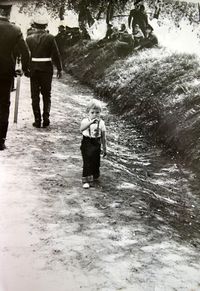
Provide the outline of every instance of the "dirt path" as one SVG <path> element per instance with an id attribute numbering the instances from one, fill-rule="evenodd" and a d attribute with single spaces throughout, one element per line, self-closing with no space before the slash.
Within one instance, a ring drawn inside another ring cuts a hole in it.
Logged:
<path id="1" fill-rule="evenodd" d="M 79 149 L 81 137 L 79 133 L 79 125 L 87 102 L 92 96 L 92 91 L 78 84 L 71 76 L 64 76 L 65 80 L 54 81 L 51 124 L 51 129 L 33 129 L 32 124 L 32 113 L 30 103 L 28 80 L 23 78 L 18 127 L 14 126 L 11 119 L 7 143 L 8 149 L 0 154 L 0 287 L 0 291 L 70 291 L 85 290 L 89 291 L 140 290 L 144 291 L 177 290 L 200 290 L 199 219 L 199 201 L 192 191 L 191 185 L 194 181 L 194 175 L 162 155 L 161 151 L 147 145 L 142 137 L 136 131 L 133 149 L 127 148 L 129 127 L 105 109 L 105 116 L 108 126 L 109 153 L 107 159 L 102 161 L 102 180 L 98 187 L 83 191 L 80 181 L 82 164 Z"/>

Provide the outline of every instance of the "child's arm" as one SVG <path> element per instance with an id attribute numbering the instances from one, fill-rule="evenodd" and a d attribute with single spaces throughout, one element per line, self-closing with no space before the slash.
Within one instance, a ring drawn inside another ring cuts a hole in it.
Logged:
<path id="1" fill-rule="evenodd" d="M 107 154 L 106 139 L 106 131 L 102 131 L 101 140 L 101 141 L 103 148 L 103 156 L 104 158 Z"/>
<path id="2" fill-rule="evenodd" d="M 82 132 L 87 129 L 90 125 L 96 122 L 96 119 L 91 120 L 87 119 L 83 119 L 81 123 L 80 130 Z"/>

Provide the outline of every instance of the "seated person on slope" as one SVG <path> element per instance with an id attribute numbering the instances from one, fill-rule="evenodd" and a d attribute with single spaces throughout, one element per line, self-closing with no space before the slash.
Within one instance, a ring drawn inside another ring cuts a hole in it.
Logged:
<path id="1" fill-rule="evenodd" d="M 144 36 L 138 24 L 136 24 L 133 32 L 134 47 L 135 47 L 139 46 L 141 42 L 144 38 Z"/>
<path id="2" fill-rule="evenodd" d="M 134 49 L 136 50 L 144 48 L 151 48 L 158 45 L 158 41 L 157 37 L 153 34 L 153 29 L 151 25 L 148 25 L 146 29 L 146 36 L 145 38 L 141 40 L 140 45 L 139 45 Z"/>
<path id="3" fill-rule="evenodd" d="M 119 33 L 128 33 L 127 28 L 126 30 L 126 25 L 123 23 L 122 23 L 120 28 Z"/>

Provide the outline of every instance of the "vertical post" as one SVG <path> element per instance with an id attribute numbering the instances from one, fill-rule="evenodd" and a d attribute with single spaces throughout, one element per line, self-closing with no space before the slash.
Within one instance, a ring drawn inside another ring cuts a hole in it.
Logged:
<path id="1" fill-rule="evenodd" d="M 199 21 L 200 23 L 200 3 L 198 3 L 198 11 Z"/>
<path id="2" fill-rule="evenodd" d="M 14 115 L 14 123 L 17 123 L 18 118 L 18 114 L 19 100 L 20 89 L 21 77 L 20 72 L 18 75 L 17 73 L 17 77 L 16 92 L 15 100 Z M 17 57 L 17 62 L 16 69 L 20 69 L 20 57 Z"/>

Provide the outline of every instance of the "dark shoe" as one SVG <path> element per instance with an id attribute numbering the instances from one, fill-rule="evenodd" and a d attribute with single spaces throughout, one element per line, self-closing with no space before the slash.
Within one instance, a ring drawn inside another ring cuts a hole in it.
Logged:
<path id="1" fill-rule="evenodd" d="M 43 126 L 44 128 L 49 126 L 50 124 L 50 123 L 49 119 L 43 121 Z"/>
<path id="2" fill-rule="evenodd" d="M 40 128 L 41 126 L 41 122 L 37 121 L 35 121 L 32 125 L 34 126 L 32 127 Z"/>
<path id="3" fill-rule="evenodd" d="M 100 176 L 99 174 L 95 174 L 97 175 L 93 175 L 93 179 L 94 181 L 98 181 Z"/>
<path id="4" fill-rule="evenodd" d="M 95 185 L 94 181 L 93 181 L 89 183 L 90 187 L 93 187 L 91 188 L 95 187 Z"/>
<path id="5" fill-rule="evenodd" d="M 0 151 L 2 151 L 6 149 L 5 143 L 0 143 Z"/>

